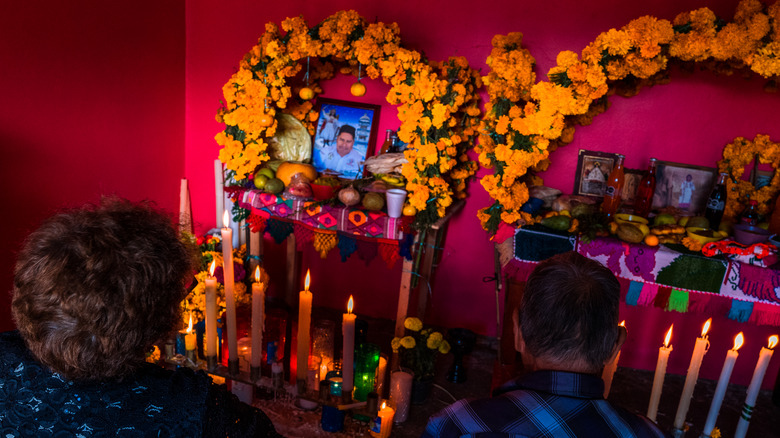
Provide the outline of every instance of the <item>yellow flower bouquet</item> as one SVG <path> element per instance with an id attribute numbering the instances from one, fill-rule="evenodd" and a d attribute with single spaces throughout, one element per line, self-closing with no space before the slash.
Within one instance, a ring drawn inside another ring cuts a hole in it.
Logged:
<path id="1" fill-rule="evenodd" d="M 409 334 L 403 337 L 396 337 L 392 339 L 391 344 L 394 353 L 400 353 L 401 365 L 413 371 L 415 380 L 425 380 L 433 378 L 435 369 L 436 353 L 447 354 L 450 350 L 450 346 L 441 333 L 429 328 L 424 330 L 422 322 L 417 318 L 411 317 L 404 320 L 404 326 Z"/>

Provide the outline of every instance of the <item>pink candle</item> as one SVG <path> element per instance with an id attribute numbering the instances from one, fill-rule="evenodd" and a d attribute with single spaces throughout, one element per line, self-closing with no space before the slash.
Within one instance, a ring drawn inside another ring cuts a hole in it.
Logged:
<path id="1" fill-rule="evenodd" d="M 216 262 L 212 261 L 209 271 L 209 275 L 205 281 L 205 296 L 206 324 L 205 328 L 206 334 L 206 357 L 215 357 L 217 354 L 217 337 L 216 282 L 216 278 L 213 276 Z"/>
<path id="2" fill-rule="evenodd" d="M 261 367 L 263 349 L 262 345 L 264 321 L 265 288 L 265 284 L 261 282 L 260 267 L 256 266 L 254 277 L 255 281 L 252 285 L 252 316 L 251 321 L 252 343 L 251 366 L 257 368 Z"/>
<path id="3" fill-rule="evenodd" d="M 647 413 L 647 417 L 654 422 L 656 421 L 657 411 L 659 403 L 666 372 L 667 365 L 669 356 L 673 348 L 670 344 L 673 326 L 672 324 L 666 334 L 664 343 L 659 349 L 659 351 L 650 400 Z"/>
<path id="4" fill-rule="evenodd" d="M 738 355 L 738 350 L 743 344 L 744 337 L 741 331 L 735 338 L 734 348 L 728 351 L 724 363 L 715 391 L 702 434 L 703 435 L 709 437 L 715 426 L 721 405 Z"/>
<path id="5" fill-rule="evenodd" d="M 686 417 L 697 380 L 703 357 L 706 353 L 709 347 L 709 342 L 707 338 L 707 333 L 711 324 L 711 318 L 704 323 L 701 337 L 697 338 L 686 378 L 673 425 L 675 429 L 682 430 L 685 422 Z"/>
<path id="6" fill-rule="evenodd" d="M 778 336 L 774 335 L 769 338 L 768 346 L 761 349 L 757 363 L 750 383 L 748 387 L 746 399 L 742 410 L 742 414 L 739 421 L 733 438 L 744 438 L 746 434 L 758 394 L 765 374 L 773 354 L 773 350 L 778 342 Z"/>
<path id="7" fill-rule="evenodd" d="M 232 253 L 232 229 L 225 225 L 221 230 L 223 259 L 223 271 L 227 317 L 226 320 L 228 335 L 229 362 L 233 361 L 238 362 L 238 357 L 237 336 L 236 307 L 234 289 L 233 254 Z M 229 224 L 229 215 L 226 209 L 223 215 L 223 224 Z"/>
<path id="8" fill-rule="evenodd" d="M 309 290 L 310 280 L 310 273 L 308 270 L 305 280 L 305 290 L 299 292 L 299 308 L 297 342 L 297 370 L 296 375 L 298 380 L 306 380 L 308 368 L 309 349 L 310 339 L 310 330 L 312 299 L 312 294 Z"/>
<path id="9" fill-rule="evenodd" d="M 347 308 L 348 312 L 343 314 L 342 329 L 343 339 L 342 370 L 343 382 L 342 391 L 346 394 L 351 394 L 354 382 L 353 368 L 354 360 L 355 325 L 356 315 L 352 314 L 354 301 L 352 296 L 350 296 Z"/>

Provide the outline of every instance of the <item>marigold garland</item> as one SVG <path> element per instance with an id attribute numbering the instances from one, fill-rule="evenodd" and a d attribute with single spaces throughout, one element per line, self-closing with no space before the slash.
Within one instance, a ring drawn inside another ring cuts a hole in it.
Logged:
<path id="1" fill-rule="evenodd" d="M 466 156 L 477 134 L 480 116 L 477 91 L 481 86 L 481 76 L 461 57 L 453 57 L 442 63 L 429 61 L 421 53 L 402 47 L 398 24 L 370 23 L 353 10 L 336 12 L 311 29 L 302 17 L 287 18 L 280 29 L 275 23 L 268 23 L 258 43 L 244 56 L 237 71 L 223 87 L 224 107 L 218 111 L 217 120 L 225 124 L 225 129 L 214 137 L 221 148 L 219 158 L 239 181 L 251 176 L 258 166 L 269 159 L 267 141 L 276 133 L 278 112 L 286 112 L 300 120 L 310 133 L 314 132 L 318 118 L 311 101 L 303 101 L 298 96 L 299 89 L 307 85 L 317 94 L 322 92 L 318 81 L 332 78 L 336 72 L 357 75 L 360 68 L 371 79 L 380 78 L 391 86 L 385 100 L 398 107 L 399 138 L 409 144 L 405 154 L 408 160 L 401 170 L 407 181 L 410 202 L 418 211 L 415 224 L 419 227 L 430 225 L 443 215 L 453 199 L 466 197 L 466 180 L 476 173 L 477 165 Z M 309 75 L 305 75 L 303 66 L 309 64 Z"/>
<path id="2" fill-rule="evenodd" d="M 556 66 L 547 73 L 548 80 L 532 84 L 533 58 L 520 46 L 522 34 L 497 35 L 493 40 L 493 50 L 487 62 L 493 69 L 486 78 L 490 100 L 487 104 L 480 137 L 479 158 L 481 165 L 495 169 L 479 181 L 494 201 L 492 206 L 479 210 L 478 216 L 484 229 L 494 234 L 502 221 L 512 225 L 524 225 L 533 219 L 520 209 L 528 198 L 527 186 L 542 183 L 533 173 L 549 166 L 549 152 L 572 141 L 575 125 L 588 125 L 595 115 L 605 111 L 608 105 L 606 97 L 610 89 L 624 96 L 634 96 L 643 86 L 668 82 L 667 67 L 670 61 L 695 62 L 714 71 L 729 73 L 736 69 L 747 68 L 768 79 L 767 90 L 775 89 L 780 70 L 780 0 L 767 8 L 758 0 L 742 0 L 737 7 L 733 22 L 727 24 L 706 7 L 680 14 L 671 22 L 647 16 L 636 19 L 620 29 L 611 29 L 601 34 L 579 54 L 569 51 L 558 53 Z M 507 58 L 514 61 L 510 67 L 506 62 Z"/>
<path id="3" fill-rule="evenodd" d="M 728 173 L 727 186 L 727 201 L 724 213 L 724 218 L 734 221 L 744 209 L 750 200 L 756 200 L 759 214 L 767 216 L 774 206 L 773 202 L 780 191 L 780 144 L 772 142 L 768 135 L 759 134 L 751 141 L 741 137 L 735 138 L 733 142 L 725 146 L 723 152 L 723 159 L 718 162 L 718 171 Z M 756 189 L 752 183 L 742 179 L 746 166 L 751 163 L 755 158 L 758 163 L 772 165 L 774 173 L 769 185 Z"/>

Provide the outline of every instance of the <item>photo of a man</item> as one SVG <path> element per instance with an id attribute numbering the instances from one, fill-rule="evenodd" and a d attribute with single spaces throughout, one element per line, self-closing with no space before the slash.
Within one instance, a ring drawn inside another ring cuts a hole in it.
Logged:
<path id="1" fill-rule="evenodd" d="M 344 125 L 339 128 L 336 140 L 335 145 L 331 144 L 324 146 L 320 152 L 320 157 L 325 167 L 342 175 L 353 175 L 357 173 L 363 160 L 363 155 L 354 149 L 355 139 L 355 128 L 350 125 Z"/>
<path id="2" fill-rule="evenodd" d="M 352 179 L 361 177 L 364 160 L 373 153 L 372 149 L 379 110 L 367 105 L 349 106 L 353 103 L 321 99 L 322 103 L 319 112 L 319 119 L 315 133 L 312 155 L 313 164 L 318 172 L 334 174 L 340 177 Z"/>

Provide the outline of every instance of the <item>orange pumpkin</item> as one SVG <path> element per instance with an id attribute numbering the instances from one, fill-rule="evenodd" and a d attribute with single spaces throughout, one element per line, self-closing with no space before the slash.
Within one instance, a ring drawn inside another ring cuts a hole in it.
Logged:
<path id="1" fill-rule="evenodd" d="M 280 164 L 276 172 L 276 177 L 284 183 L 285 187 L 289 186 L 293 175 L 301 173 L 310 181 L 314 181 L 318 175 L 316 170 L 313 165 L 298 162 L 288 161 Z"/>

